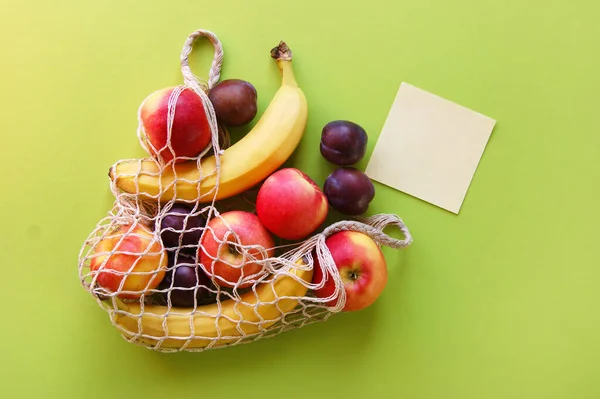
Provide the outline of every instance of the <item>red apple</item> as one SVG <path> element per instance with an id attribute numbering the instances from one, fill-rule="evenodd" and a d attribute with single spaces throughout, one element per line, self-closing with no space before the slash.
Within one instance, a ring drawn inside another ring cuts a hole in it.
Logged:
<path id="1" fill-rule="evenodd" d="M 170 140 L 168 134 L 168 121 L 169 101 L 174 101 L 171 97 L 177 87 L 169 87 L 151 93 L 144 101 L 140 110 L 140 120 L 143 126 L 147 140 L 152 145 L 148 145 L 150 154 L 155 157 L 160 156 L 167 163 L 174 158 L 185 157 L 196 157 L 211 143 L 211 130 L 205 114 L 203 99 L 190 88 L 186 88 L 180 92 L 175 105 Z M 182 162 L 186 159 L 175 159 L 175 162 Z M 172 151 L 168 146 L 170 142 Z"/>
<path id="2" fill-rule="evenodd" d="M 385 258 L 379 246 L 368 236 L 362 233 L 354 231 L 342 231 L 329 236 L 325 242 L 332 256 L 340 276 L 343 282 L 346 295 L 346 301 L 343 311 L 357 311 L 372 305 L 382 292 L 387 282 L 387 267 Z M 320 298 L 327 298 L 335 293 L 335 284 L 332 276 L 329 276 L 323 287 L 315 291 L 316 296 Z M 319 266 L 318 260 L 315 255 L 315 269 L 313 283 L 317 284 L 323 282 L 323 274 Z M 338 298 L 328 302 L 327 306 L 336 306 Z"/>
<path id="3" fill-rule="evenodd" d="M 198 252 L 198 258 L 210 275 L 215 277 L 218 284 L 222 286 L 244 288 L 252 284 L 251 280 L 257 278 L 259 273 L 263 272 L 263 265 L 260 261 L 265 258 L 258 248 L 250 248 L 245 255 L 238 245 L 253 245 L 262 246 L 266 252 L 267 257 L 274 256 L 274 241 L 270 233 L 261 223 L 257 216 L 248 212 L 235 210 L 227 212 L 211 219 L 207 225 Z"/>
<path id="4" fill-rule="evenodd" d="M 124 299 L 135 299 L 140 297 L 145 290 L 151 290 L 157 287 L 164 277 L 167 269 L 168 259 L 166 252 L 159 239 L 149 230 L 141 225 L 132 226 L 125 225 L 118 228 L 103 238 L 94 249 L 94 255 L 90 264 L 91 276 L 97 276 L 96 281 L 98 285 Z M 122 281 L 124 285 L 120 289 Z"/>
<path id="5" fill-rule="evenodd" d="M 297 240 L 305 238 L 319 227 L 327 217 L 329 204 L 326 197 L 318 185 L 308 176 L 303 172 L 294 168 L 285 168 L 275 172 L 266 179 L 259 190 L 256 201 L 256 212 L 262 223 L 270 232 L 279 237 L 290 240 Z"/>

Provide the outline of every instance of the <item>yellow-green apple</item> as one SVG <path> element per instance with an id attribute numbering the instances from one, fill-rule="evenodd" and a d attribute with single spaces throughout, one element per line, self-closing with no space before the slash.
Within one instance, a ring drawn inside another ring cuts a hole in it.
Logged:
<path id="1" fill-rule="evenodd" d="M 124 299 L 135 299 L 140 297 L 144 291 L 156 288 L 164 277 L 167 269 L 168 259 L 167 254 L 159 239 L 148 229 L 140 224 L 134 225 L 122 225 L 102 238 L 94 250 L 94 255 L 90 263 L 91 276 L 97 276 L 96 281 L 98 285 Z"/>
<path id="2" fill-rule="evenodd" d="M 177 157 L 176 162 L 182 162 L 186 160 L 179 157 L 195 157 L 207 147 L 211 141 L 211 130 L 205 112 L 203 99 L 190 88 L 181 89 L 181 87 L 168 87 L 151 93 L 143 102 L 140 111 L 140 118 L 147 141 L 152 145 L 148 145 L 150 154 L 155 157 L 160 156 L 166 163 Z M 168 134 L 169 108 L 169 103 L 175 101 L 171 97 L 179 92 L 173 111 L 173 119 L 170 138 Z"/>
<path id="3" fill-rule="evenodd" d="M 274 240 L 270 233 L 262 224 L 256 215 L 247 211 L 233 210 L 211 219 L 206 226 L 205 230 L 197 256 L 210 275 L 215 277 L 216 283 L 222 286 L 244 288 L 252 284 L 251 280 L 257 278 L 263 270 L 263 259 L 274 256 Z M 262 247 L 264 254 L 257 247 L 251 248 L 241 248 L 241 246 L 255 246 Z"/>
<path id="4" fill-rule="evenodd" d="M 343 231 L 333 234 L 324 241 L 331 254 L 344 286 L 346 300 L 343 311 L 357 311 L 373 304 L 385 288 L 388 278 L 386 261 L 384 255 L 378 245 L 368 235 L 355 231 Z M 322 288 L 315 290 L 316 297 L 327 298 L 335 294 L 335 284 L 333 276 L 329 276 Z M 323 273 L 315 255 L 315 267 L 313 283 L 320 284 L 323 280 Z M 336 306 L 338 298 L 328 301 L 327 306 Z"/>
<path id="5" fill-rule="evenodd" d="M 256 200 L 256 212 L 262 223 L 270 232 L 279 237 L 290 240 L 296 240 L 304 238 L 313 232 L 323 223 L 327 216 L 329 207 L 328 200 L 320 188 L 310 177 L 300 170 L 295 168 L 284 168 L 273 173 L 264 181 L 258 192 Z"/>

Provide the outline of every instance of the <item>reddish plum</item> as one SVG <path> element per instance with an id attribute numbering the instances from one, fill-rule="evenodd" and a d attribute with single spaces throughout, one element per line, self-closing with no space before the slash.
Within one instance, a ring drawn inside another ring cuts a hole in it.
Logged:
<path id="1" fill-rule="evenodd" d="M 246 81 L 238 79 L 228 79 L 220 82 L 209 91 L 208 96 L 213 106 L 217 118 L 219 122 L 227 126 L 240 126 L 250 122 L 256 116 L 257 110 L 257 92 L 254 86 L 250 83 Z"/>
<path id="2" fill-rule="evenodd" d="M 365 213 L 375 194 L 374 185 L 368 176 L 358 169 L 351 167 L 343 167 L 335 170 L 326 179 L 323 190 L 332 208 L 344 214 L 351 215 L 359 215 Z"/>
<path id="3" fill-rule="evenodd" d="M 322 130 L 320 146 L 320 152 L 325 159 L 334 164 L 340 166 L 349 166 L 355 164 L 361 160 L 365 155 L 368 138 L 364 129 L 354 122 L 343 120 L 337 120 L 328 123 Z"/>
<path id="4" fill-rule="evenodd" d="M 204 272 L 201 267 L 197 266 L 193 257 L 181 254 L 169 256 L 169 271 L 161 283 L 158 288 L 165 291 L 164 296 L 166 301 L 169 295 L 173 306 L 184 307 L 193 307 L 196 299 L 198 304 L 211 295 L 209 287 L 213 287 L 210 279 Z"/>
<path id="5" fill-rule="evenodd" d="M 199 243 L 203 228 L 206 223 L 204 216 L 199 213 L 194 211 L 192 207 L 182 204 L 175 204 L 165 214 L 162 218 L 160 225 L 160 235 L 163 243 L 167 250 L 173 250 L 179 248 L 179 240 L 181 236 L 183 246 L 197 246 L 190 249 L 194 252 Z"/>

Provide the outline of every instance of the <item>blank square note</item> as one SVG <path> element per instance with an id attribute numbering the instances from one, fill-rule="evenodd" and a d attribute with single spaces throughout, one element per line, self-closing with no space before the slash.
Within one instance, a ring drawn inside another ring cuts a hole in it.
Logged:
<path id="1" fill-rule="evenodd" d="M 402 83 L 390 111 L 367 166 L 365 173 L 372 179 L 447 210 L 458 214 L 484 150 L 496 122 L 491 118 L 422 90 L 406 83 Z"/>

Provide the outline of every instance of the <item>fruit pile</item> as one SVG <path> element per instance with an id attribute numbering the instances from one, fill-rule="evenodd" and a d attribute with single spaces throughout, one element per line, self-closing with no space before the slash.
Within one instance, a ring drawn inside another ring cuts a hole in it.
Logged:
<path id="1" fill-rule="evenodd" d="M 109 177 L 116 203 L 108 216 L 101 220 L 84 244 L 80 254 L 79 270 L 82 284 L 110 314 L 113 323 L 128 341 L 160 351 L 197 351 L 253 341 L 324 319 L 339 311 L 356 311 L 371 305 L 381 294 L 387 282 L 387 266 L 381 245 L 402 249 L 413 241 L 408 230 L 398 216 L 385 214 L 363 217 L 376 193 L 370 179 L 354 165 L 364 157 L 368 140 L 365 130 L 353 121 L 337 120 L 326 124 L 321 133 L 320 151 L 323 158 L 338 167 L 324 181 L 323 189 L 301 169 L 283 166 L 304 136 L 307 119 L 307 101 L 293 74 L 291 50 L 282 42 L 270 52 L 281 72 L 281 86 L 258 121 L 243 138 L 230 145 L 227 128 L 250 124 L 258 113 L 257 90 L 252 84 L 239 78 L 219 81 L 222 52 L 221 44 L 213 33 L 199 29 L 187 39 L 182 55 L 183 85 L 158 90 L 143 100 L 138 113 L 140 142 L 149 158 L 120 160 L 110 168 Z M 187 59 L 195 39 L 205 36 L 215 45 L 215 59 L 207 84 L 190 72 Z M 390 224 L 399 227 L 406 238 L 402 240 L 393 239 L 382 231 Z M 331 208 L 352 219 L 324 225 Z"/>

